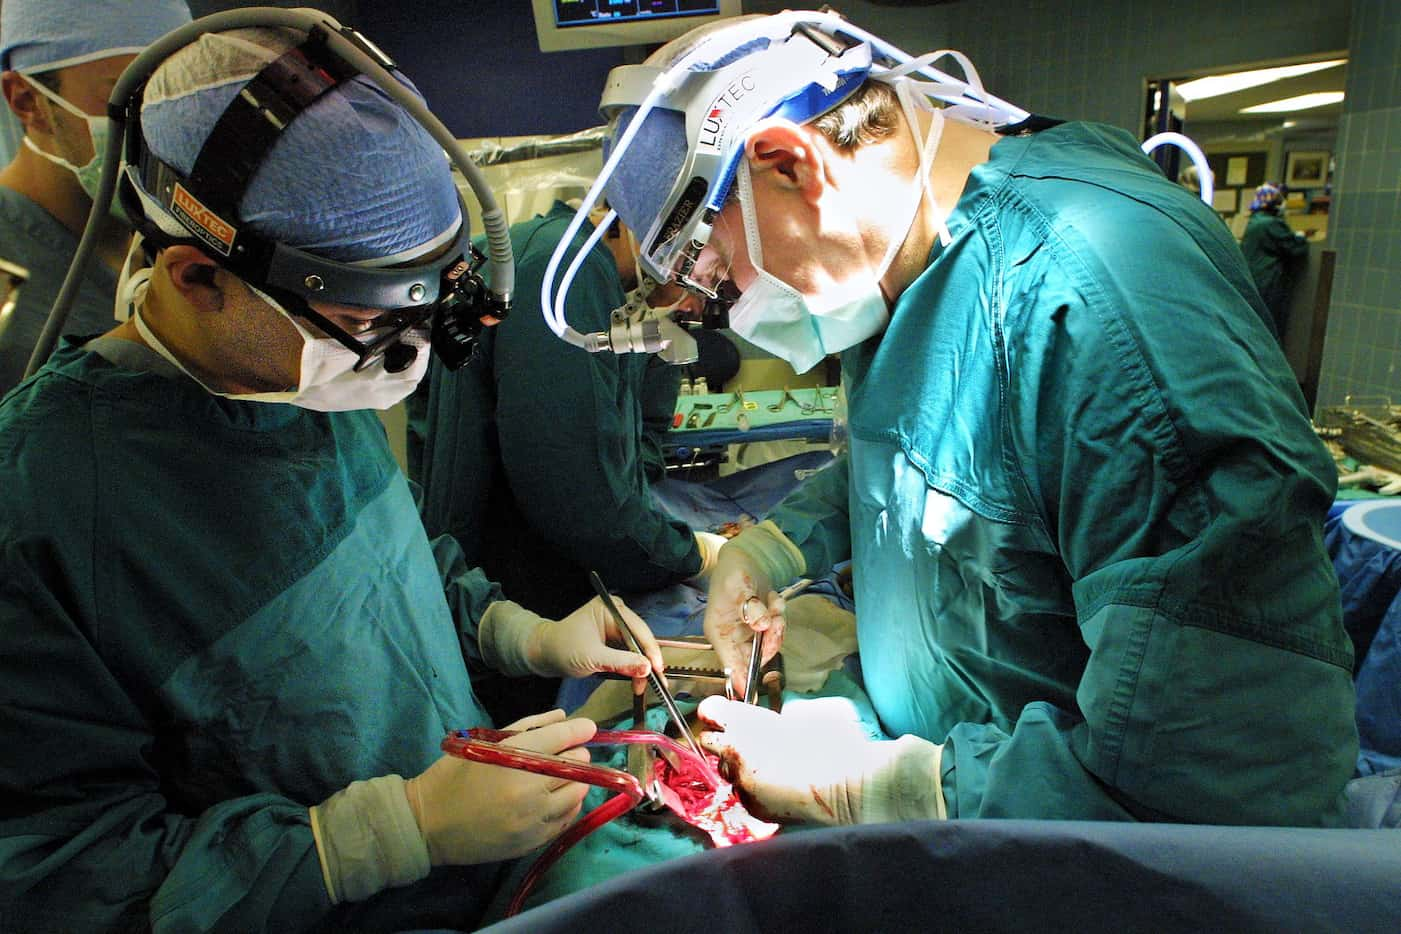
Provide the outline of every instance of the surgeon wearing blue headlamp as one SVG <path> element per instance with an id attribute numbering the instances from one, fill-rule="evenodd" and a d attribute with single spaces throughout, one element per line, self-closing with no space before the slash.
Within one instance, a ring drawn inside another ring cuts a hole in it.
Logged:
<path id="1" fill-rule="evenodd" d="M 798 12 L 746 19 L 695 32 L 611 76 L 603 102 L 614 142 L 601 187 L 626 223 L 639 231 L 648 273 L 731 304 L 730 326 L 802 371 L 839 352 L 849 401 L 850 453 L 797 489 L 762 523 L 724 545 L 712 576 L 704 629 L 740 683 L 753 635 L 738 611 L 753 596 L 768 600 L 766 653 L 782 642 L 782 585 L 852 559 L 862 676 L 886 738 L 873 742 L 839 714 L 776 713 L 714 697 L 701 704 L 708 743 L 761 814 L 829 824 L 955 816 L 1319 825 L 1335 821 L 1357 751 L 1348 642 L 1320 529 L 1336 480 L 1235 242 L 1207 207 L 1160 173 L 1124 130 L 1036 117 L 987 93 L 971 63 L 954 52 L 915 59 L 831 14 Z M 962 80 L 933 68 L 946 55 L 963 68 Z"/>
<path id="2" fill-rule="evenodd" d="M 30 931 L 397 930 L 478 924 L 511 860 L 549 842 L 577 814 L 588 786 L 443 755 L 447 731 L 491 724 L 475 697 L 468 669 L 558 678 L 607 671 L 641 678 L 662 660 L 646 624 L 629 616 L 642 653 L 620 650 L 616 620 L 597 599 L 555 620 L 513 604 L 446 536 L 429 541 L 376 412 L 410 393 L 433 353 L 459 352 L 470 321 L 455 313 L 484 295 L 467 254 L 467 221 L 440 142 L 406 79 L 385 72 L 333 20 L 305 11 L 236 10 L 190 24 L 134 63 L 113 92 L 128 120 L 123 202 L 143 238 L 119 287 L 126 322 L 102 335 L 66 339 L 37 373 L 0 401 L 0 789 L 0 927 Z M 509 745 L 586 762 L 594 723 L 553 710 L 518 719 Z"/>

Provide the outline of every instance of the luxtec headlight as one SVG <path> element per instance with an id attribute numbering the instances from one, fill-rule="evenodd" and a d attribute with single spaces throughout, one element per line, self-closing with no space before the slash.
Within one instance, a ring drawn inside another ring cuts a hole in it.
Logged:
<path id="1" fill-rule="evenodd" d="M 321 96 L 361 72 L 327 46 L 322 27 L 316 27 L 304 42 L 265 66 L 232 100 L 204 143 L 188 177 L 159 159 L 146 148 L 139 120 L 145 84 L 127 100 L 126 169 L 119 188 L 124 207 L 145 239 L 160 248 L 179 243 L 196 245 L 233 274 L 273 296 L 288 309 L 359 355 L 357 371 L 380 361 L 392 373 L 411 366 L 418 350 L 400 338 L 410 329 L 429 330 L 432 349 L 450 369 L 466 364 L 481 329 L 506 317 L 510 308 L 487 288 L 480 271 L 486 259 L 471 246 L 465 205 L 461 205 L 461 221 L 445 249 L 431 261 L 397 268 L 335 262 L 261 236 L 238 223 L 237 207 L 252 177 L 287 125 Z M 386 310 L 374 323 L 374 340 L 361 341 L 312 308 L 311 301 Z M 366 42 L 362 46 L 390 70 L 394 64 Z"/>
<path id="2" fill-rule="evenodd" d="M 611 71 L 601 104 L 602 115 L 611 120 L 625 108 L 636 107 L 548 265 L 541 287 L 541 306 L 548 325 L 560 338 L 593 352 L 609 347 L 606 335 L 578 333 L 565 320 L 565 300 L 581 258 L 567 259 L 574 237 L 655 108 L 685 115 L 685 155 L 668 193 L 641 242 L 640 264 L 658 282 L 677 282 L 706 301 L 705 319 L 719 323 L 736 297 L 733 285 L 696 268 L 716 220 L 729 196 L 748 137 L 762 120 L 779 117 L 803 125 L 840 105 L 868 80 L 909 81 L 923 95 L 943 104 L 946 117 L 1007 133 L 1032 118 L 1027 112 L 987 93 L 965 56 L 946 50 L 916 58 L 829 11 L 787 11 L 740 22 L 706 36 L 665 68 L 645 65 L 621 66 Z M 956 79 L 931 64 L 944 55 L 952 55 L 964 69 L 966 80 Z M 635 173 L 650 169 L 633 164 L 628 170 Z M 584 251 L 592 249 L 597 236 L 587 240 Z M 669 165 L 650 171 L 673 171 Z"/>
<path id="3" fill-rule="evenodd" d="M 710 302 L 719 298 L 716 284 L 693 278 L 691 274 L 730 191 L 748 132 L 762 119 L 776 117 L 802 124 L 838 106 L 859 88 L 869 75 L 872 63 L 870 46 L 828 35 L 803 22 L 796 25 L 776 17 L 770 26 L 778 34 L 754 36 L 755 52 L 713 70 L 692 69 L 681 72 L 644 65 L 621 66 L 611 71 L 599 110 L 610 119 L 626 106 L 641 107 L 658 85 L 675 84 L 653 102 L 653 106 L 686 114 L 687 156 L 657 218 L 640 241 L 642 266 L 660 282 L 675 281 Z M 635 112 L 634 121 L 646 120 L 647 107 Z"/>

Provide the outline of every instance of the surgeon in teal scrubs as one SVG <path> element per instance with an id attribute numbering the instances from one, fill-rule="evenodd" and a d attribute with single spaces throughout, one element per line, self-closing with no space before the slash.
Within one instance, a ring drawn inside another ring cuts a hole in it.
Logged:
<path id="1" fill-rule="evenodd" d="M 516 258 L 516 300 L 510 317 L 487 333 L 473 359 L 460 371 L 432 366 L 423 466 L 424 520 L 430 533 L 451 532 L 467 554 L 522 603 L 542 613 L 565 612 L 589 597 L 588 570 L 597 570 L 609 586 L 625 591 L 650 591 L 702 573 L 714 560 L 723 538 L 703 530 L 694 531 L 651 498 L 651 486 L 664 475 L 660 436 L 669 426 L 682 370 L 651 354 L 581 354 L 551 336 L 539 309 L 540 281 L 574 211 L 558 202 L 548 212 L 512 226 L 512 243 Z M 588 332 L 608 330 L 611 312 L 625 304 L 625 288 L 636 287 L 634 242 L 627 231 L 614 228 L 586 258 L 566 304 L 571 324 Z M 580 246 L 594 226 L 586 225 L 575 237 Z M 647 418 L 652 411 L 665 412 L 660 420 Z"/>
<path id="2" fill-rule="evenodd" d="M 344 70 L 295 29 L 204 33 L 150 76 L 142 111 L 142 225 L 153 262 L 121 285 L 133 317 L 102 337 L 66 340 L 40 372 L 0 403 L 0 781 L 0 928 L 25 931 L 388 930 L 476 926 L 509 861 L 547 843 L 576 815 L 588 787 L 443 755 L 446 731 L 490 724 L 473 696 L 469 668 L 558 677 L 606 670 L 638 677 L 661 660 L 648 628 L 632 615 L 646 657 L 611 647 L 619 635 L 596 601 L 553 621 L 514 605 L 446 537 L 429 542 L 375 411 L 403 399 L 424 373 L 428 348 L 398 371 L 348 348 L 384 325 L 381 307 L 351 300 L 390 265 L 436 279 L 464 250 L 460 203 L 439 144 L 367 77 Z M 200 158 L 216 127 L 253 82 L 278 82 L 305 55 L 319 74 L 347 76 L 282 118 L 277 136 L 240 163 L 247 175 L 227 177 L 236 149 L 219 143 L 217 161 Z M 298 298 L 288 281 L 223 267 L 219 226 L 192 212 L 179 219 L 149 172 L 191 186 L 190 199 L 219 206 L 229 227 L 295 251 L 288 263 L 314 263 L 328 300 Z M 516 722 L 510 745 L 586 762 L 595 724 L 551 710 Z"/>
<path id="3" fill-rule="evenodd" d="M 588 573 L 596 570 L 609 587 L 625 592 L 652 591 L 689 578 L 699 583 L 714 564 L 724 538 L 703 529 L 693 530 L 652 498 L 651 488 L 665 473 L 659 437 L 669 428 L 682 370 L 650 354 L 582 354 L 550 336 L 539 308 L 540 281 L 574 211 L 557 202 L 550 211 L 511 227 L 516 276 L 512 315 L 485 333 L 469 363 L 457 371 L 436 364 L 410 402 L 411 411 L 423 405 L 421 474 L 423 523 L 430 535 L 451 534 L 471 564 L 480 567 L 519 603 L 547 616 L 566 613 L 592 596 Z M 588 331 L 607 331 L 612 311 L 625 303 L 624 286 L 636 286 L 634 240 L 617 227 L 588 254 L 567 300 L 570 322 Z M 474 687 L 492 717 L 512 719 L 552 704 L 560 685 L 556 679 L 501 678 L 484 671 Z M 593 228 L 591 224 L 575 238 L 580 245 Z"/>
<path id="4" fill-rule="evenodd" d="M 614 75 L 609 90 L 667 88 L 656 110 L 619 109 L 614 142 L 644 113 L 606 191 L 635 229 L 686 229 L 685 185 L 706 171 L 697 154 L 738 154 L 733 186 L 692 269 L 676 269 L 714 292 L 726 281 L 742 294 L 729 311 L 732 328 L 803 369 L 840 350 L 849 405 L 850 454 L 800 487 L 762 523 L 725 545 L 711 578 L 706 630 L 740 681 L 756 628 L 770 653 L 782 642 L 782 585 L 853 560 L 861 672 L 884 736 L 866 736 L 841 702 L 781 714 L 715 697 L 701 703 L 706 740 L 758 810 L 780 819 L 832 823 L 979 817 L 1135 820 L 1278 825 L 1334 823 L 1357 752 L 1348 643 L 1321 531 L 1336 479 L 1237 247 L 1207 207 L 1162 175 L 1127 132 L 1110 126 L 1045 120 L 986 106 L 982 90 L 869 65 L 837 18 L 798 12 L 735 25 L 675 41 L 637 68 L 661 69 L 689 55 L 676 79 Z M 714 120 L 684 119 L 698 106 Z"/>

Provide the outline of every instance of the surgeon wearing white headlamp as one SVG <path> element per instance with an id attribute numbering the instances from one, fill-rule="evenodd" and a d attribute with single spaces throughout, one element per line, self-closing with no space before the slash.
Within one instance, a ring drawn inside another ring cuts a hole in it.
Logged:
<path id="1" fill-rule="evenodd" d="M 849 399 L 849 454 L 796 489 L 765 521 L 724 545 L 712 576 L 704 629 L 739 681 L 753 635 L 738 611 L 753 595 L 768 600 L 766 654 L 781 644 L 783 585 L 852 558 L 863 682 L 889 741 L 868 741 L 839 716 L 788 715 L 709 697 L 699 711 L 714 727 L 705 737 L 761 814 L 824 823 L 981 816 L 1278 824 L 1329 824 L 1356 754 L 1348 641 L 1339 620 L 1337 585 L 1318 533 L 1336 480 L 1235 244 L 1208 208 L 1159 172 L 1124 130 L 1035 117 L 987 93 L 968 60 L 947 51 L 917 60 L 830 13 L 793 12 L 700 29 L 610 76 L 602 105 L 614 118 L 612 147 L 598 187 L 641 238 L 645 268 L 702 294 L 731 299 L 730 326 L 801 370 L 840 351 Z M 963 81 L 932 68 L 945 55 L 962 65 Z"/>

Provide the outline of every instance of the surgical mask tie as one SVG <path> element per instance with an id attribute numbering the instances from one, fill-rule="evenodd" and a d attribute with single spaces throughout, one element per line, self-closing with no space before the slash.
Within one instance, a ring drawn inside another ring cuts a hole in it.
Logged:
<path id="1" fill-rule="evenodd" d="M 936 219 L 938 237 L 942 246 L 947 247 L 953 240 L 947 225 L 947 218 L 941 210 L 934 195 L 929 177 L 930 168 L 941 141 L 945 118 L 942 108 L 934 107 L 928 97 L 914 94 L 914 83 L 906 79 L 896 81 L 894 87 L 904 115 L 920 157 L 917 171 L 923 195 L 927 199 Z M 923 139 L 918 133 L 917 112 L 920 108 L 930 114 L 930 125 Z"/>
<path id="2" fill-rule="evenodd" d="M 102 170 L 102 156 L 105 151 L 110 130 L 109 117 L 89 115 L 36 80 L 30 80 L 30 86 L 53 103 L 86 123 L 93 148 L 94 155 L 85 165 L 78 165 L 60 156 L 42 150 L 26 134 L 22 139 L 22 144 L 41 157 L 72 172 L 89 198 L 94 200 L 99 187 Z M 125 224 L 131 223 L 115 191 L 109 206 L 109 214 Z"/>
<path id="3" fill-rule="evenodd" d="M 429 360 L 427 337 L 412 330 L 404 332 L 400 340 L 416 345 L 420 351 L 411 366 L 397 373 L 388 372 L 380 361 L 358 372 L 354 370 L 359 356 L 332 338 L 316 337 L 275 299 L 250 284 L 245 283 L 256 296 L 286 317 L 303 339 L 298 387 L 294 390 L 254 393 L 230 393 L 213 389 L 194 376 L 151 332 L 141 317 L 139 305 L 133 307 L 133 320 L 139 333 L 155 351 L 212 394 L 233 400 L 290 404 L 306 409 L 324 412 L 390 408 L 411 394 L 426 372 Z"/>
<path id="4" fill-rule="evenodd" d="M 139 257 L 144 260 L 142 245 L 143 237 L 137 232 L 132 238 L 118 277 L 114 310 L 114 318 L 119 322 L 124 322 L 130 319 L 135 311 L 144 301 L 152 271 L 149 266 L 133 269 L 133 260 Z"/>

